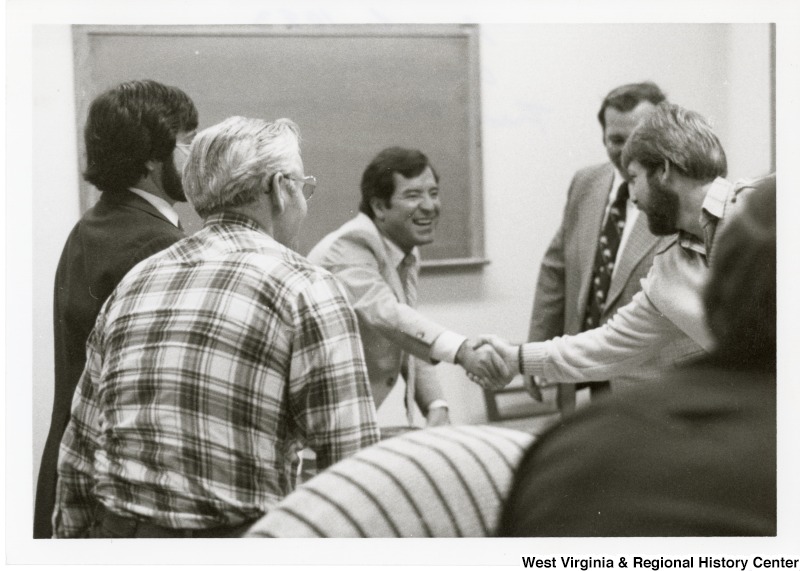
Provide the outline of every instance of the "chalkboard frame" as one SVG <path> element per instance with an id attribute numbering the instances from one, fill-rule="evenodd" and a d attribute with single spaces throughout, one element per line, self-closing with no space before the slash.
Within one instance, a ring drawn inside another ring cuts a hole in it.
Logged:
<path id="1" fill-rule="evenodd" d="M 457 257 L 427 258 L 423 248 L 423 268 L 443 270 L 450 268 L 470 268 L 480 267 L 488 263 L 484 253 L 484 239 L 482 173 L 479 47 L 478 25 L 472 24 L 403 24 L 331 25 L 314 24 L 310 25 L 238 25 L 152 26 L 76 25 L 72 27 L 75 59 L 76 114 L 79 156 L 79 173 L 83 171 L 85 153 L 83 131 L 91 99 L 100 91 L 93 76 L 92 40 L 100 36 L 125 36 L 172 35 L 177 36 L 208 35 L 238 37 L 264 36 L 363 37 L 383 37 L 439 39 L 447 41 L 453 38 L 463 39 L 465 68 L 463 72 L 467 85 L 465 135 L 468 141 L 468 152 L 459 166 L 467 173 L 468 183 L 465 188 L 455 190 L 467 194 L 458 198 L 467 208 L 467 222 L 458 230 L 464 233 L 463 240 L 468 246 L 466 255 Z M 80 207 L 82 212 L 94 204 L 99 196 L 99 192 L 80 178 Z"/>

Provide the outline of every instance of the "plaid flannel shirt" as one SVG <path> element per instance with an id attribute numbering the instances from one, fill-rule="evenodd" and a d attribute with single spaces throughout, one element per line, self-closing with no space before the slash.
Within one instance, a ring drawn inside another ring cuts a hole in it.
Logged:
<path id="1" fill-rule="evenodd" d="M 79 537 L 91 525 L 97 500 L 111 511 L 172 528 L 203 528 L 236 524 L 259 517 L 294 488 L 298 449 L 307 446 L 315 451 L 320 470 L 377 441 L 379 436 L 356 317 L 334 277 L 272 239 L 247 218 L 229 213 L 210 217 L 201 231 L 135 266 L 105 303 L 87 343 L 87 364 L 73 400 L 71 420 L 61 444 L 54 528 L 56 537 Z"/>

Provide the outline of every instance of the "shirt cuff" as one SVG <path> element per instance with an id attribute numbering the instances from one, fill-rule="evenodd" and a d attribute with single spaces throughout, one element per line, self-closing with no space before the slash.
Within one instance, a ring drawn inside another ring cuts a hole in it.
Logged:
<path id="1" fill-rule="evenodd" d="M 467 338 L 465 336 L 449 331 L 444 331 L 436 338 L 431 348 L 431 356 L 434 361 L 444 361 L 450 363 L 455 363 L 456 354 L 461 346 Z"/>
<path id="2" fill-rule="evenodd" d="M 437 399 L 433 401 L 428 405 L 428 411 L 438 408 L 449 408 L 448 405 L 447 401 L 443 399 Z"/>
<path id="3" fill-rule="evenodd" d="M 535 342 L 522 345 L 519 352 L 521 374 L 530 375 L 548 377 L 544 372 L 545 365 L 548 359 L 547 345 L 549 341 L 543 342 Z"/>

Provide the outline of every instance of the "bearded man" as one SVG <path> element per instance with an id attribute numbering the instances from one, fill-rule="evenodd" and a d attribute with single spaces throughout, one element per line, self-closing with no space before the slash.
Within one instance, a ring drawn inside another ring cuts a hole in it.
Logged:
<path id="1" fill-rule="evenodd" d="M 34 527 L 34 538 L 48 538 L 52 536 L 51 519 L 55 498 L 57 456 L 62 436 L 69 420 L 72 398 L 86 361 L 86 342 L 101 307 L 118 283 L 137 263 L 184 238 L 173 203 L 186 201 L 180 175 L 198 124 L 198 112 L 192 101 L 181 89 L 146 80 L 123 83 L 99 95 L 91 104 L 84 133 L 87 163 L 84 178 L 101 192 L 99 202 L 84 213 L 71 232 L 64 247 L 56 273 L 54 298 L 55 386 L 50 428 L 42 457 L 37 488 Z"/>

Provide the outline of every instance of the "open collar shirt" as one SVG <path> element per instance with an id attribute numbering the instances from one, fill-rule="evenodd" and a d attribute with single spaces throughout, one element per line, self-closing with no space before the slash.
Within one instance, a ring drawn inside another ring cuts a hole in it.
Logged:
<path id="1" fill-rule="evenodd" d="M 167 527 L 187 529 L 234 525 L 259 517 L 294 488 L 298 449 L 306 446 L 315 451 L 319 470 L 377 441 L 379 436 L 355 314 L 333 276 L 275 241 L 248 218 L 227 213 L 209 217 L 201 231 L 138 265 L 126 276 L 103 307 L 87 344 L 87 365 L 73 400 L 72 417 L 61 446 L 54 528 L 57 537 L 79 537 L 92 522 L 92 510 L 97 500 L 111 511 Z"/>

